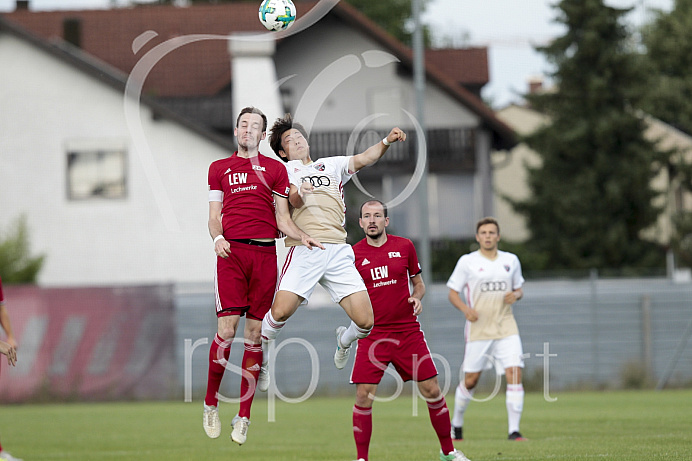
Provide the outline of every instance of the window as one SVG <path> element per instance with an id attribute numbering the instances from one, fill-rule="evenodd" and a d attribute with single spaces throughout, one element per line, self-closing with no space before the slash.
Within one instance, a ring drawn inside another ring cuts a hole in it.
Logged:
<path id="1" fill-rule="evenodd" d="M 112 199 L 122 199 L 126 197 L 126 151 L 124 144 L 120 146 L 108 145 L 112 143 L 88 143 L 95 144 L 90 146 L 83 142 L 73 143 L 67 149 L 67 194 L 69 200 Z"/>

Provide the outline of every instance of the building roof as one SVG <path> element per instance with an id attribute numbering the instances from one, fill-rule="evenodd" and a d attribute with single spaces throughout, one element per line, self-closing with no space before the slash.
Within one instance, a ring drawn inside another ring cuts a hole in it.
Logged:
<path id="1" fill-rule="evenodd" d="M 127 74 L 94 56 L 61 40 L 47 40 L 34 34 L 0 15 L 0 34 L 7 33 L 20 39 L 44 51 L 80 71 L 88 74 L 120 92 L 125 92 L 128 76 Z M 152 110 L 155 116 L 171 120 L 180 124 L 215 143 L 225 148 L 230 149 L 234 148 L 234 144 L 224 137 L 217 134 L 193 120 L 180 115 L 146 94 L 142 94 L 139 98 L 141 102 Z"/>
<path id="2" fill-rule="evenodd" d="M 257 4 L 241 2 L 218 4 L 198 4 L 188 7 L 156 5 L 104 10 L 54 11 L 34 12 L 26 10 L 18 10 L 1 16 L 20 25 L 45 40 L 55 43 L 63 40 L 66 20 L 79 28 L 80 46 L 84 52 L 97 57 L 127 75 L 141 58 L 156 46 L 174 37 L 200 34 L 226 36 L 232 33 L 264 31 L 257 17 Z M 229 86 L 231 77 L 229 52 L 226 40 L 201 40 L 167 53 L 148 75 L 144 87 L 146 94 L 163 97 L 194 97 L 215 95 Z M 511 148 L 516 142 L 514 131 L 496 118 L 492 110 L 462 84 L 481 85 L 488 82 L 487 48 L 474 48 L 467 50 L 426 50 L 426 77 L 440 86 L 458 101 L 480 117 L 485 125 L 495 134 L 494 145 L 500 148 Z M 346 2 L 338 2 L 330 12 L 379 43 L 399 58 L 404 66 L 413 68 L 413 54 L 411 49 L 387 33 L 379 26 Z M 133 42 L 146 31 L 155 31 L 156 35 L 133 53 Z M 298 11 L 309 11 L 317 1 L 297 2 Z"/>
<path id="3" fill-rule="evenodd" d="M 486 47 L 472 47 L 474 48 L 452 49 L 428 49 L 425 51 L 426 55 L 426 62 L 436 67 L 442 71 L 452 79 L 462 85 L 484 85 L 489 82 L 488 57 L 488 51 Z"/>

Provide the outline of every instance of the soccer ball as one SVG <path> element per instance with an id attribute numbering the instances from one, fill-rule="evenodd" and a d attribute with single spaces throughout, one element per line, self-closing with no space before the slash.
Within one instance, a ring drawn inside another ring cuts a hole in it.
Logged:
<path id="1" fill-rule="evenodd" d="M 263 0 L 259 8 L 259 17 L 260 21 L 268 30 L 275 31 L 285 30 L 295 22 L 296 16 L 296 10 L 295 6 L 291 0 Z"/>

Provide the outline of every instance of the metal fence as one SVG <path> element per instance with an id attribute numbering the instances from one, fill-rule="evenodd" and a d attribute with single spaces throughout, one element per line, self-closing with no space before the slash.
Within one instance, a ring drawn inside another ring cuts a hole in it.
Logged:
<path id="1" fill-rule="evenodd" d="M 667 386 L 689 386 L 692 382 L 692 341 L 688 341 L 692 327 L 692 283 L 676 284 L 667 279 L 595 279 L 526 282 L 524 298 L 513 307 L 523 341 L 525 358 L 524 380 L 527 390 L 542 391 L 546 394 L 563 390 Z M 297 398 L 313 393 L 323 395 L 347 394 L 354 391 L 348 383 L 352 358 L 345 370 L 335 370 L 332 360 L 335 345 L 333 331 L 339 325 L 346 325 L 349 320 L 341 308 L 331 302 L 324 292 L 317 290 L 307 306 L 302 306 L 288 322 L 277 341 L 279 348 L 274 379 L 282 396 Z M 189 399 L 199 400 L 206 386 L 208 348 L 216 329 L 213 292 L 207 287 L 179 287 L 176 296 L 178 373 L 182 392 Z M 457 385 L 464 352 L 463 317 L 447 300 L 448 289 L 442 284 L 430 284 L 424 302 L 425 310 L 420 319 L 430 348 L 436 358 L 442 386 L 451 389 Z M 240 377 L 227 371 L 220 393 L 229 397 L 237 397 Z M 384 393 L 396 388 L 396 380 L 386 374 L 381 387 Z M 231 356 L 231 363 L 240 364 L 242 347 L 233 346 Z M 486 372 L 482 385 L 493 385 L 495 376 Z"/>

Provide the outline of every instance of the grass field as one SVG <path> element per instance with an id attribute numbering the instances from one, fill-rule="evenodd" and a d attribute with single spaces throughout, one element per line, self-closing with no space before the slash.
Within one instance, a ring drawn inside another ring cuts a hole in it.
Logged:
<path id="1" fill-rule="evenodd" d="M 312 398 L 300 404 L 277 403 L 275 423 L 267 422 L 267 399 L 258 399 L 255 403 L 247 443 L 240 447 L 229 440 L 230 422 L 238 405 L 221 403 L 222 437 L 208 440 L 201 426 L 201 402 L 65 404 L 35 405 L 6 405 L 0 408 L 0 435 L 4 448 L 27 461 L 48 460 L 263 460 L 351 461 L 356 457 L 350 423 L 353 398 Z M 467 412 L 464 433 L 466 440 L 456 444 L 471 460 L 692 460 L 692 390 L 664 391 L 556 393 L 557 402 L 546 402 L 541 394 L 527 394 L 521 429 L 529 442 L 506 442 L 506 412 L 503 395 L 486 402 L 473 402 Z M 417 403 L 418 416 L 412 416 L 414 407 L 411 397 L 402 396 L 391 402 L 376 402 L 374 413 L 374 428 L 370 456 L 371 461 L 404 460 L 437 460 L 439 448 L 423 400 Z"/>

